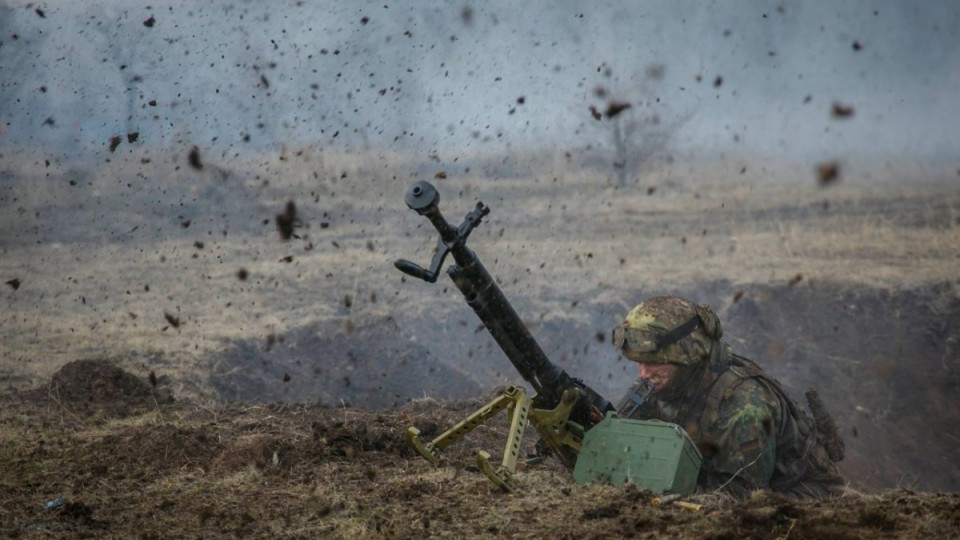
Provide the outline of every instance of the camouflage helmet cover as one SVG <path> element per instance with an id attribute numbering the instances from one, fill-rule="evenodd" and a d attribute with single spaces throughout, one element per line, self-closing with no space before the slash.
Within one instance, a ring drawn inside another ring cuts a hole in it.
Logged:
<path id="1" fill-rule="evenodd" d="M 718 317 L 708 308 L 676 296 L 657 296 L 641 302 L 630 311 L 621 325 L 613 329 L 612 334 L 614 345 L 621 349 L 626 358 L 642 363 L 687 365 L 695 363 L 708 356 L 714 342 L 723 335 Z"/>

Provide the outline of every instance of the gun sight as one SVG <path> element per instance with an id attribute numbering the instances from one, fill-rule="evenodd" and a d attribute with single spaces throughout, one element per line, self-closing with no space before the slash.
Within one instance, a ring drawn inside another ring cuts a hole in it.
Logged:
<path id="1" fill-rule="evenodd" d="M 431 283 L 436 282 L 444 260 L 449 253 L 453 253 L 455 261 L 462 265 L 469 264 L 476 256 L 466 248 L 466 239 L 472 231 L 490 211 L 482 202 L 478 202 L 475 209 L 469 213 L 458 227 L 454 228 L 445 219 L 439 209 L 440 194 L 430 182 L 421 180 L 415 183 L 407 190 L 404 199 L 409 208 L 428 218 L 440 235 L 434 256 L 428 270 L 408 260 L 399 259 L 394 262 L 395 267 L 406 274 Z"/>

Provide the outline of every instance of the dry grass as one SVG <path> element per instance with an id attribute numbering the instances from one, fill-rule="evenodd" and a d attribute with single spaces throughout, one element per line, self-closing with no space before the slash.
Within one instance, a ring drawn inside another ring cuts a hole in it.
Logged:
<path id="1" fill-rule="evenodd" d="M 414 287 L 404 285 L 390 263 L 400 256 L 427 265 L 434 242 L 422 219 L 403 208 L 402 195 L 418 162 L 414 156 L 377 152 L 365 155 L 297 149 L 270 156 L 210 156 L 203 172 L 190 169 L 181 155 L 128 155 L 90 170 L 19 154 L 5 162 L 12 175 L 0 214 L 0 229 L 4 231 L 0 274 L 23 281 L 19 290 L 5 289 L 0 346 L 4 379 L 15 386 L 39 384 L 68 360 L 111 352 L 146 367 L 145 358 L 165 358 L 164 371 L 176 374 L 179 392 L 204 395 L 208 357 L 228 339 L 277 334 L 312 321 L 350 317 L 350 324 L 396 313 L 447 313 L 453 304 L 440 296 L 425 301 Z M 648 172 L 635 187 L 615 188 L 602 173 L 558 169 L 534 178 L 482 178 L 475 172 L 438 181 L 449 221 L 458 221 L 479 197 L 493 209 L 487 223 L 474 232 L 473 246 L 511 293 L 525 296 L 536 313 L 562 313 L 563 304 L 597 290 L 613 299 L 638 286 L 658 288 L 722 279 L 744 284 L 786 282 L 796 278 L 896 288 L 954 279 L 960 252 L 960 194 L 951 186 L 890 169 L 899 182 L 855 178 L 825 190 L 817 187 L 810 174 L 776 164 L 753 166 L 740 175 L 741 163 L 684 164 Z M 304 240 L 281 243 L 272 222 L 287 198 L 297 201 L 306 226 Z M 163 314 L 178 316 L 182 324 L 172 329 Z M 236 277 L 241 267 L 249 273 L 244 282 Z"/>

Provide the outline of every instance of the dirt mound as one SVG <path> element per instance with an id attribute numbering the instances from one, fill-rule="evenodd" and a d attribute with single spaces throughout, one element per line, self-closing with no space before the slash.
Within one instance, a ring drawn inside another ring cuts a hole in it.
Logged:
<path id="1" fill-rule="evenodd" d="M 520 492 L 507 496 L 478 470 L 474 453 L 478 447 L 497 455 L 505 443 L 510 427 L 499 416 L 445 450 L 439 467 L 431 465 L 408 446 L 403 433 L 413 424 L 432 437 L 480 405 L 479 401 L 445 402 L 418 399 L 398 409 L 375 411 L 317 405 L 254 405 L 235 403 L 207 407 L 180 401 L 155 414 L 91 425 L 25 399 L 24 392 L 0 396 L 0 538 L 83 537 L 225 537 L 421 538 L 427 536 L 469 538 L 774 538 L 946 538 L 960 535 L 960 495 L 899 490 L 872 497 L 850 492 L 834 502 L 798 501 L 762 491 L 741 502 L 713 492 L 696 495 L 687 500 L 703 506 L 698 512 L 673 505 L 655 506 L 652 494 L 632 486 L 577 485 L 569 472 L 552 460 L 519 472 L 513 479 Z M 532 450 L 536 437 L 529 429 L 523 441 L 525 452 Z"/>
<path id="2" fill-rule="evenodd" d="M 84 416 L 99 414 L 105 417 L 125 417 L 157 403 L 171 401 L 168 395 L 160 395 L 146 382 L 122 369 L 113 362 L 105 359 L 85 359 L 71 362 L 65 365 L 53 375 L 46 396 L 67 411 Z"/>

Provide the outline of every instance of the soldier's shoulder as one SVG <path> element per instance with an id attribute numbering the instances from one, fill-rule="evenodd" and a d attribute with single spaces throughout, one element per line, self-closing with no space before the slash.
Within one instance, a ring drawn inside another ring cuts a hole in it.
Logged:
<path id="1" fill-rule="evenodd" d="M 766 385 L 759 380 L 752 377 L 739 378 L 724 391 L 724 395 L 722 400 L 726 408 L 739 408 L 747 405 L 775 409 L 779 401 L 775 393 Z"/>

